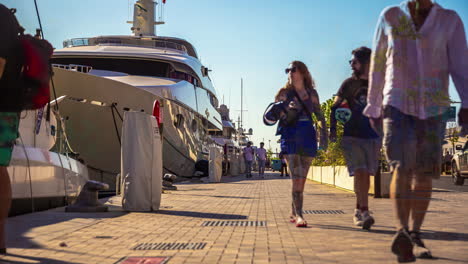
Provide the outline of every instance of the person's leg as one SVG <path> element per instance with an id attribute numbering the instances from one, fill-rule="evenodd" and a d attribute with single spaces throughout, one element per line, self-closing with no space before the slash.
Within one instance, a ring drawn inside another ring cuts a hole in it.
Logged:
<path id="1" fill-rule="evenodd" d="M 416 147 L 415 118 L 404 114 L 394 107 L 386 106 L 384 109 L 384 119 L 383 126 L 384 134 L 383 141 L 385 148 L 385 154 L 392 171 L 392 179 L 390 189 L 390 195 L 393 205 L 397 231 L 393 239 L 391 246 L 391 251 L 396 255 L 399 262 L 411 262 L 415 261 L 415 257 L 413 253 L 413 245 L 408 230 L 408 226 L 411 204 L 411 177 L 413 176 L 416 165 L 416 157 L 415 153 Z"/>
<path id="2" fill-rule="evenodd" d="M 442 116 L 437 116 L 426 120 L 418 120 L 417 125 L 417 150 L 418 154 L 417 163 L 418 170 L 413 183 L 413 198 L 411 206 L 411 222 L 412 226 L 410 234 L 414 245 L 413 251 L 415 256 L 421 258 L 432 258 L 431 252 L 424 244 L 420 236 L 420 230 L 429 206 L 432 194 L 432 182 L 433 178 L 439 178 L 442 171 L 439 160 L 442 155 L 442 146 L 444 138 L 446 123 Z"/>
<path id="3" fill-rule="evenodd" d="M 410 210 L 412 226 L 412 231 L 419 232 L 425 217 L 431 199 L 432 189 L 432 177 L 426 177 L 423 175 L 416 175 L 413 183 L 413 187 L 411 205 L 411 212 Z"/>
<path id="4" fill-rule="evenodd" d="M 404 228 L 404 229 L 408 229 L 409 218 L 411 206 L 411 197 L 412 193 L 411 188 L 411 172 L 407 170 L 401 169 L 398 165 L 393 172 L 391 184 L 390 189 L 390 197 L 393 201 L 393 205 L 396 219 L 396 224 L 397 230 Z"/>
<path id="5" fill-rule="evenodd" d="M 6 240 L 5 229 L 6 219 L 7 219 L 11 203 L 12 194 L 11 191 L 11 186 L 10 179 L 8 174 L 7 167 L 0 166 L 0 251 L 6 248 L 6 243 L 5 238 Z"/>
<path id="6" fill-rule="evenodd" d="M 425 245 L 421 238 L 420 229 L 422 225 L 430 202 L 432 191 L 432 177 L 422 174 L 418 174 L 414 180 L 413 185 L 413 189 L 411 207 L 411 212 L 410 210 L 412 227 L 410 233 L 413 244 L 413 253 L 416 257 L 421 258 L 432 258 L 432 253 Z"/>
<path id="7" fill-rule="evenodd" d="M 7 168 L 10 162 L 15 139 L 18 137 L 19 117 L 19 113 L 9 112 L 1 112 L 0 115 L 0 254 L 6 254 L 5 233 L 5 226 L 11 204 L 12 194 L 10 179 Z"/>
<path id="8" fill-rule="evenodd" d="M 265 165 L 265 161 L 261 160 L 258 161 L 259 171 L 259 175 L 262 176 L 264 175 Z"/>
<path id="9" fill-rule="evenodd" d="M 310 168 L 312 160 L 312 157 L 303 156 L 297 155 L 287 155 L 287 163 L 291 174 L 292 180 L 292 195 L 293 201 L 292 205 L 293 209 L 293 214 L 296 218 L 296 226 L 301 227 L 307 226 L 307 222 L 305 220 L 303 216 L 303 193 L 305 185 L 307 174 Z"/>
<path id="10" fill-rule="evenodd" d="M 248 178 L 249 177 L 248 172 L 248 161 L 246 160 L 244 160 L 245 169 L 244 172 L 246 177 Z"/>
<path id="11" fill-rule="evenodd" d="M 305 180 L 300 177 L 301 173 L 302 173 L 300 161 L 300 156 L 295 154 L 290 155 L 286 155 L 286 159 L 292 178 L 292 211 L 291 215 L 295 218 L 293 222 L 300 220 L 298 219 L 303 219 L 302 209 L 303 203 L 303 192 Z"/>
<path id="12" fill-rule="evenodd" d="M 359 226 L 363 226 L 361 207 L 365 206 L 365 208 L 368 208 L 367 201 L 367 190 L 365 190 L 366 186 L 361 186 L 367 182 L 365 178 L 367 173 L 366 164 L 366 158 L 365 147 L 361 145 L 366 143 L 365 141 L 354 137 L 344 136 L 341 142 L 341 146 L 345 158 L 348 171 L 349 175 L 353 177 L 354 186 L 354 190 L 356 197 L 356 209 L 354 210 L 353 221 L 354 225 Z M 366 195 L 366 197 L 362 196 Z"/>
<path id="13" fill-rule="evenodd" d="M 370 176 L 368 170 L 363 168 L 359 168 L 361 169 L 356 169 L 354 175 L 355 185 L 357 189 L 356 191 L 355 189 L 357 205 L 358 203 L 362 212 L 368 210 L 368 192 L 370 184 Z"/>

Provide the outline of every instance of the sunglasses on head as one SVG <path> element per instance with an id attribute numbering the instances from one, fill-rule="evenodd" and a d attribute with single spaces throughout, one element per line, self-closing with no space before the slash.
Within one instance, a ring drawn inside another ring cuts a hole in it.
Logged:
<path id="1" fill-rule="evenodd" d="M 296 67 L 290 67 L 292 68 L 287 68 L 286 67 L 285 72 L 287 75 L 290 71 L 292 73 L 296 72 Z"/>

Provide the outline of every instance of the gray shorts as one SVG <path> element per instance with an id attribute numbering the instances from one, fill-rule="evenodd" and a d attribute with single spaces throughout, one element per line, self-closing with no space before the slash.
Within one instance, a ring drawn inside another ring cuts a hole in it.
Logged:
<path id="1" fill-rule="evenodd" d="M 385 149 L 385 153 L 392 172 L 396 168 L 408 175 L 418 175 L 439 178 L 441 173 L 441 167 L 442 147 L 446 123 L 442 115 L 433 117 L 423 120 L 416 117 L 404 114 L 394 107 L 389 106 L 385 106 L 384 111 L 384 119 L 383 123 L 384 135 L 383 141 Z"/>
<path id="2" fill-rule="evenodd" d="M 258 164 L 259 170 L 261 168 L 265 168 L 265 166 L 266 160 L 262 160 L 260 159 L 258 160 Z"/>
<path id="3" fill-rule="evenodd" d="M 378 163 L 380 155 L 381 142 L 381 138 L 360 138 L 348 136 L 344 136 L 341 143 L 344 155 L 346 160 L 347 166 L 348 171 L 350 176 L 354 176 L 354 172 L 358 169 L 366 169 L 370 175 L 374 175 L 377 171 L 378 167 Z"/>

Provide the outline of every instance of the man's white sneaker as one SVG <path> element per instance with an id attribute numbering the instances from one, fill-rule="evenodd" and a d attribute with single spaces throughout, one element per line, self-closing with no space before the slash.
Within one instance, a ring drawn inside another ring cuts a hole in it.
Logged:
<path id="1" fill-rule="evenodd" d="M 362 221 L 362 228 L 368 230 L 371 228 L 371 227 L 375 222 L 374 218 L 370 215 L 369 211 L 365 211 L 361 213 Z"/>
<path id="2" fill-rule="evenodd" d="M 353 219 L 354 225 L 358 226 L 362 226 L 363 224 L 362 216 L 361 211 L 362 210 L 356 209 L 355 208 Z"/>

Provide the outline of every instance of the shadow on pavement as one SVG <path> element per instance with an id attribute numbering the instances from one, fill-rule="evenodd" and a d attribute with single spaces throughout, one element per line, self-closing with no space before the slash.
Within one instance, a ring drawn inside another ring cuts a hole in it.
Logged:
<path id="1" fill-rule="evenodd" d="M 424 230 L 422 232 L 424 240 L 425 239 L 435 240 L 456 241 L 468 241 L 468 234 L 466 233 L 445 232 L 445 231 Z"/>
<path id="2" fill-rule="evenodd" d="M 200 218 L 221 219 L 246 219 L 249 217 L 244 215 L 229 214 L 209 213 L 199 212 L 187 211 L 183 211 L 161 210 L 155 213 L 159 214 L 172 215 L 180 216 L 184 216 Z"/>
<path id="3" fill-rule="evenodd" d="M 13 257 L 19 260 L 4 260 L 0 258 L 0 263 L 17 264 L 31 263 L 52 264 L 74 264 L 78 262 L 72 262 L 68 261 L 64 262 L 64 261 L 41 257 L 26 256 L 14 254 L 7 254 L 6 257 Z"/>
<path id="4" fill-rule="evenodd" d="M 193 194 L 184 194 L 176 193 L 176 191 L 174 191 L 174 192 L 170 194 L 175 195 L 181 195 L 198 196 L 208 197 L 223 198 L 241 199 L 258 199 L 254 197 L 236 196 L 227 196 L 215 195 L 211 195 Z"/>
<path id="5" fill-rule="evenodd" d="M 433 258 L 431 259 L 424 259 L 427 260 L 435 260 L 433 261 L 442 260 L 452 262 L 460 263 L 464 263 L 467 261 L 465 260 L 456 259 L 441 257 L 433 256 Z M 446 263 L 445 261 L 444 263 Z"/>
<path id="6" fill-rule="evenodd" d="M 64 207 L 47 211 L 38 212 L 33 215 L 27 214 L 8 218 L 7 223 L 7 243 L 8 247 L 23 248 L 43 248 L 42 246 L 32 240 L 29 234 L 33 229 L 64 222 L 73 221 L 80 223 L 79 228 L 92 224 L 101 219 L 114 218 L 128 214 L 126 212 L 80 213 L 68 213 L 64 212 Z M 97 221 L 88 221 L 92 219 Z"/>
<path id="7" fill-rule="evenodd" d="M 394 235 L 396 231 L 390 230 L 375 229 L 379 227 L 379 226 L 376 225 L 372 227 L 372 229 L 368 231 L 361 229 L 362 228 L 344 226 L 332 225 L 326 225 L 313 223 L 310 225 L 323 229 L 330 229 L 346 231 L 362 232 L 377 233 L 379 234 Z"/>

